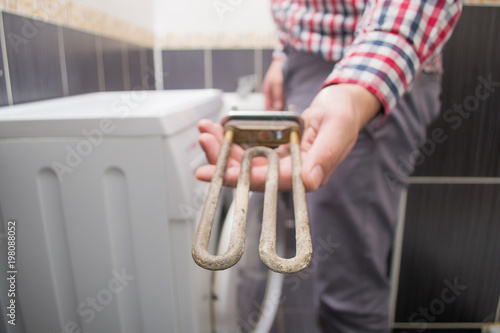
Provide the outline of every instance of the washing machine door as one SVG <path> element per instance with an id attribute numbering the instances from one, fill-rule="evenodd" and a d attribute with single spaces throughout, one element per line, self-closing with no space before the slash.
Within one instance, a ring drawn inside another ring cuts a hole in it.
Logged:
<path id="1" fill-rule="evenodd" d="M 284 275 L 271 271 L 260 260 L 258 248 L 262 223 L 263 203 L 263 193 L 250 193 L 246 230 L 245 252 L 239 262 L 234 266 L 226 270 L 214 272 L 212 288 L 212 308 L 214 332 L 257 332 L 268 333 L 273 324 L 280 301 Z M 223 225 L 218 246 L 218 253 L 221 254 L 225 252 L 228 246 L 234 213 L 234 201 L 228 211 L 226 219 Z M 282 256 L 285 250 L 284 236 L 284 224 L 281 220 L 284 215 L 284 205 L 279 203 L 278 208 L 277 252 Z"/>

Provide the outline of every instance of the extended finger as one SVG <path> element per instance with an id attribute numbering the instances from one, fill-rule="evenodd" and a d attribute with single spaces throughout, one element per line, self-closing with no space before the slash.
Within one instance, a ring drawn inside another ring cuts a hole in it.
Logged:
<path id="1" fill-rule="evenodd" d="M 289 191 L 292 187 L 292 183 L 291 179 L 292 171 L 291 160 L 289 156 L 285 158 L 280 158 L 279 163 L 279 172 L 278 185 L 279 191 Z M 268 167 L 267 163 L 260 165 L 252 165 L 251 174 L 251 191 L 265 191 L 265 184 L 267 179 Z"/>
<path id="2" fill-rule="evenodd" d="M 307 190 L 313 191 L 317 190 L 320 186 L 324 185 L 337 166 L 346 156 L 355 142 L 355 138 L 346 137 L 344 132 L 335 121 L 327 121 L 322 123 L 322 128 L 318 131 L 317 135 L 312 144 L 307 152 L 307 156 L 304 160 L 302 172 L 302 177 Z"/>
<path id="3" fill-rule="evenodd" d="M 219 143 L 222 143 L 223 139 L 224 131 L 223 127 L 219 124 L 215 123 L 208 119 L 203 119 L 198 122 L 198 128 L 201 134 L 202 133 L 209 133 L 213 135 L 217 139 Z"/>
<path id="4" fill-rule="evenodd" d="M 238 179 L 239 170 L 239 166 L 234 166 L 232 167 L 228 167 L 225 172 L 223 186 L 236 187 Z M 196 170 L 195 175 L 197 179 L 203 181 L 210 182 L 215 172 L 216 166 L 208 164 L 210 165 L 205 165 L 200 167 Z"/>

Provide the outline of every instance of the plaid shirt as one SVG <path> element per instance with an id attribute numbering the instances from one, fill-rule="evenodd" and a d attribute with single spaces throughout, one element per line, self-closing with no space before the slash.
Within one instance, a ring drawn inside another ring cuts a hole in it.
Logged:
<path id="1" fill-rule="evenodd" d="M 272 0 L 272 8 L 275 21 L 278 26 L 281 45 L 275 52 L 275 56 L 279 56 L 280 49 L 286 44 L 298 50 L 320 54 L 325 60 L 338 61 L 333 70 L 325 82 L 324 86 L 337 83 L 356 83 L 366 88 L 379 99 L 387 113 L 394 107 L 398 99 L 406 90 L 423 64 L 430 63 L 441 51 L 444 44 L 449 37 L 459 17 L 462 7 L 461 1 L 441 0 L 416 1 L 412 0 L 386 1 L 344 0 Z"/>

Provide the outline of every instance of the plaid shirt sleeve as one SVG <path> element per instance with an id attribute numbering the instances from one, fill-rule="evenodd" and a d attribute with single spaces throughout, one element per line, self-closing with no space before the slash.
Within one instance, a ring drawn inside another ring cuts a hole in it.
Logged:
<path id="1" fill-rule="evenodd" d="M 395 106 L 398 98 L 404 93 L 423 63 L 440 52 L 458 20 L 462 7 L 461 1 L 440 0 L 428 1 L 404 1 L 370 1 L 357 30 L 357 36 L 345 55 L 336 65 L 323 86 L 339 83 L 353 83 L 361 85 L 370 91 L 380 100 L 386 114 Z"/>

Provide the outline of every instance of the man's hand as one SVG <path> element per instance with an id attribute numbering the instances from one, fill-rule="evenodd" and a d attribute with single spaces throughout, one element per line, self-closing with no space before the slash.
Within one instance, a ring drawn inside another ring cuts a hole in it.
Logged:
<path id="1" fill-rule="evenodd" d="M 309 108 L 305 110 L 302 116 L 306 124 L 301 144 L 302 154 L 302 178 L 307 190 L 314 191 L 325 184 L 336 168 L 346 157 L 353 147 L 361 130 L 380 110 L 381 104 L 377 98 L 365 88 L 354 84 L 339 84 L 324 87 L 314 99 Z"/>
<path id="2" fill-rule="evenodd" d="M 271 64 L 267 72 L 263 81 L 262 87 L 262 91 L 265 97 L 266 110 L 273 111 L 282 111 L 284 108 L 284 100 L 285 102 L 284 93 L 283 78 L 282 67 L 285 60 L 279 59 L 274 59 Z"/>
<path id="3" fill-rule="evenodd" d="M 314 191 L 327 182 L 334 170 L 347 155 L 355 144 L 359 131 L 379 112 L 381 105 L 377 98 L 363 87 L 352 84 L 338 84 L 323 88 L 314 99 L 309 108 L 301 115 L 305 122 L 305 128 L 301 142 L 302 178 L 307 191 Z M 201 166 L 196 172 L 196 177 L 201 180 L 210 181 L 213 174 L 223 138 L 223 127 L 208 120 L 201 120 L 198 125 L 201 134 L 199 138 L 200 143 L 207 156 L 210 165 Z M 286 191 L 291 189 L 291 164 L 290 157 L 287 153 L 287 144 L 277 148 L 280 159 L 279 186 L 280 191 Z M 225 176 L 225 186 L 236 186 L 240 165 L 240 161 L 244 151 L 242 147 L 233 145 Z M 267 164 L 265 158 L 255 158 L 252 165 L 251 190 L 263 190 L 267 173 Z"/>

